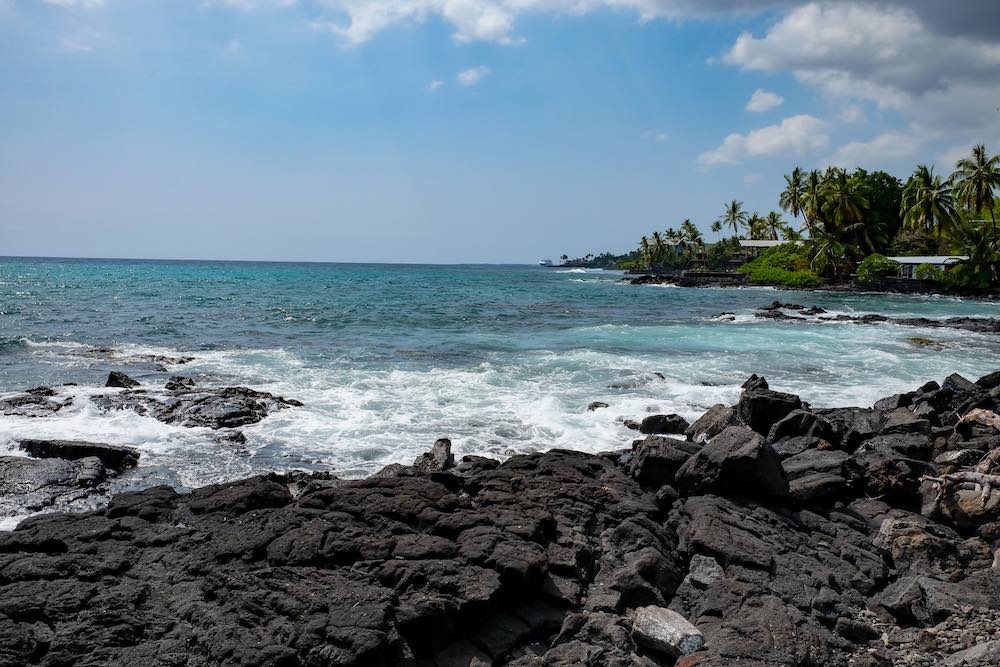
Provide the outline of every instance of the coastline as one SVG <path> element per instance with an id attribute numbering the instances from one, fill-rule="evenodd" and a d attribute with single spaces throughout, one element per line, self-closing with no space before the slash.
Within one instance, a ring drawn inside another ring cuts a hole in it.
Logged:
<path id="1" fill-rule="evenodd" d="M 627 274 L 621 280 L 632 285 L 675 285 L 679 287 L 698 288 L 759 288 L 763 287 L 787 291 L 807 291 L 857 294 L 935 296 L 975 301 L 979 300 L 993 302 L 1000 301 L 1000 291 L 984 294 L 964 294 L 949 292 L 944 292 L 930 288 L 922 288 L 918 285 L 911 288 L 905 288 L 906 283 L 917 283 L 923 281 L 910 281 L 901 279 L 893 282 L 893 288 L 882 285 L 864 285 L 853 282 L 845 282 L 819 285 L 814 287 L 792 287 L 776 284 L 750 281 L 747 276 L 737 273 L 727 273 L 709 276 L 690 277 L 662 274 Z"/>
<path id="2" fill-rule="evenodd" d="M 988 665 L 1000 656 L 1000 569 L 994 566 L 1000 493 L 956 482 L 977 469 L 993 475 L 989 453 L 1000 447 L 1000 433 L 991 418 L 1000 407 L 999 371 L 972 382 L 956 375 L 880 401 L 872 408 L 814 408 L 752 376 L 735 406 L 717 405 L 692 424 L 668 415 L 643 419 L 631 447 L 598 454 L 558 450 L 497 461 L 473 456 L 456 463 L 445 439 L 409 466 L 392 466 L 364 480 L 343 481 L 326 474 L 271 474 L 179 494 L 164 486 L 118 496 L 96 513 L 36 515 L 0 537 L 0 634 L 7 637 L 0 654 L 9 663 L 60 662 L 87 654 L 91 665 L 162 660 L 188 664 L 491 664 L 724 665 L 738 658 L 768 665 Z M 196 411 L 197 402 L 180 402 L 199 415 L 246 415 L 244 399 L 294 411 L 282 398 L 246 392 L 216 391 L 222 410 Z"/>

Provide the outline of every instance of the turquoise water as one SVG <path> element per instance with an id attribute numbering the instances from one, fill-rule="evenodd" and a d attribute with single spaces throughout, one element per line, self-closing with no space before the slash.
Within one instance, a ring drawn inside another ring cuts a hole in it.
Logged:
<path id="1" fill-rule="evenodd" d="M 363 475 L 391 462 L 408 461 L 439 437 L 451 436 L 458 452 L 494 455 L 559 447 L 598 451 L 625 446 L 631 435 L 619 421 L 655 411 L 676 412 L 693 419 L 713 403 L 735 401 L 744 378 L 754 372 L 766 375 L 774 388 L 798 393 L 815 405 L 869 404 L 880 397 L 956 371 L 975 377 L 1000 367 L 1000 339 L 966 332 L 830 323 L 786 323 L 754 320 L 752 310 L 777 298 L 842 312 L 941 317 L 960 315 L 1000 316 L 999 304 L 933 297 L 781 292 L 764 289 L 691 289 L 623 285 L 620 273 L 516 266 L 433 266 L 0 259 L 0 391 L 9 392 L 38 384 L 81 383 L 63 391 L 82 397 L 52 419 L 0 418 L 0 449 L 18 437 L 67 437 L 134 445 L 143 450 L 141 479 L 191 486 L 277 468 L 328 469 L 344 475 Z M 155 389 L 170 375 L 128 360 L 142 354 L 191 355 L 196 360 L 168 371 L 193 376 L 202 384 L 244 384 L 304 401 L 306 408 L 282 412 L 244 430 L 249 440 L 244 447 L 217 444 L 211 432 L 165 425 L 130 413 L 101 415 L 85 399 L 113 368 L 122 368 Z M 113 359 L 87 353 L 92 346 L 114 348 Z M 912 342 L 914 335 L 934 339 L 940 350 Z M 597 399 L 612 407 L 588 413 L 586 406 Z M 722 311 L 736 312 L 735 322 L 714 319 Z"/>

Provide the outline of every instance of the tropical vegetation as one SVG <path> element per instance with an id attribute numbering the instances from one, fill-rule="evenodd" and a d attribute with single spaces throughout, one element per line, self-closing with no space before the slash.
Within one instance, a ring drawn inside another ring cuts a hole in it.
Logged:
<path id="1" fill-rule="evenodd" d="M 797 286 L 843 281 L 854 273 L 861 282 L 872 283 L 899 270 L 886 256 L 958 255 L 970 258 L 945 272 L 932 266 L 916 268 L 915 276 L 957 291 L 983 291 L 998 282 L 1000 263 L 1000 233 L 997 222 L 1000 205 L 1000 155 L 989 155 L 983 145 L 976 145 L 967 157 L 958 160 L 951 175 L 936 173 L 932 165 L 919 165 L 905 181 L 883 171 L 847 170 L 837 167 L 806 171 L 796 166 L 785 178 L 785 186 L 778 198 L 779 210 L 761 213 L 748 210 L 742 200 L 730 199 L 710 228 L 715 240 L 707 244 L 695 224 L 685 219 L 678 227 L 644 236 L 631 256 L 629 267 L 654 272 L 673 271 L 693 266 L 715 270 L 728 269 L 741 251 L 739 240 L 746 239 L 788 242 L 760 253 L 740 269 L 754 281 Z M 783 218 L 782 211 L 802 223 L 796 226 Z"/>

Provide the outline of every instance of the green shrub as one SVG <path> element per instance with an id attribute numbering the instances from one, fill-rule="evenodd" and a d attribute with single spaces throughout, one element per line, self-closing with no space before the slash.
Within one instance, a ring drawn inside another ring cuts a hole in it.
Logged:
<path id="1" fill-rule="evenodd" d="M 887 275 L 896 273 L 900 267 L 900 263 L 876 253 L 868 256 L 860 262 L 857 268 L 857 273 L 859 281 L 863 283 L 872 283 Z"/>
<path id="2" fill-rule="evenodd" d="M 622 260 L 617 262 L 616 268 L 619 270 L 625 270 L 623 271 L 634 270 L 644 268 L 640 260 Z"/>
<path id="3" fill-rule="evenodd" d="M 915 268 L 914 275 L 917 279 L 937 282 L 939 283 L 944 281 L 945 275 L 943 270 L 935 266 L 928 263 L 922 263 Z"/>
<path id="4" fill-rule="evenodd" d="M 822 279 L 809 268 L 809 256 L 807 247 L 791 243 L 786 243 L 762 252 L 754 259 L 740 267 L 739 271 L 748 275 L 752 282 L 796 288 L 810 288 L 822 285 Z"/>
<path id="5" fill-rule="evenodd" d="M 989 271 L 978 269 L 974 264 L 966 263 L 957 266 L 944 273 L 943 282 L 951 290 L 966 293 L 977 293 L 989 290 L 991 283 Z"/>

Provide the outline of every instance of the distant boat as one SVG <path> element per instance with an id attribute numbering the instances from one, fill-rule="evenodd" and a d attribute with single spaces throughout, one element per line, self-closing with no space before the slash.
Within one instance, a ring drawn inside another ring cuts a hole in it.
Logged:
<path id="1" fill-rule="evenodd" d="M 551 259 L 543 259 L 539 261 L 539 266 L 548 267 L 552 267 L 553 263 Z"/>

